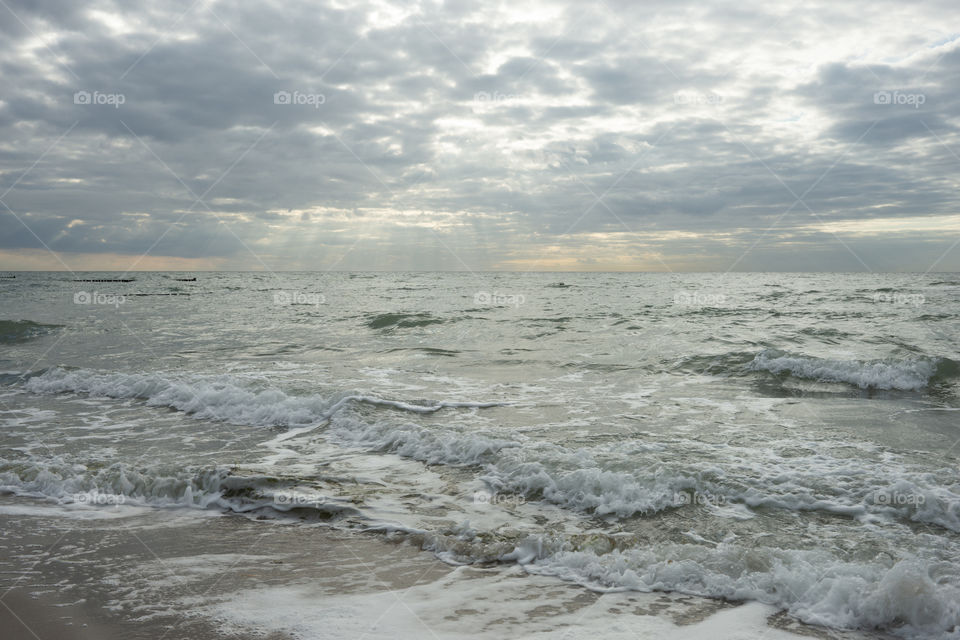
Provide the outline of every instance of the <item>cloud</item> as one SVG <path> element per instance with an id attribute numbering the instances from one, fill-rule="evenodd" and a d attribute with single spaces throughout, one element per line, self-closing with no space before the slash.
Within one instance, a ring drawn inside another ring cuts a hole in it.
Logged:
<path id="1" fill-rule="evenodd" d="M 958 214 L 956 175 L 960 162 L 960 37 L 942 18 L 950 3 L 815 2 L 796 12 L 788 3 L 769 2 L 731 7 L 626 2 L 576 3 L 359 2 L 346 5 L 293 2 L 183 1 L 141 7 L 102 0 L 84 3 L 9 1 L 0 28 L 0 70 L 5 80 L 0 112 L 0 267 L 34 266 L 45 247 L 78 264 L 118 264 L 124 256 L 139 266 L 198 264 L 244 268 L 439 269 L 581 268 L 672 269 L 927 269 L 956 238 L 924 222 Z M 937 261 L 937 269 L 960 269 L 960 251 Z"/>

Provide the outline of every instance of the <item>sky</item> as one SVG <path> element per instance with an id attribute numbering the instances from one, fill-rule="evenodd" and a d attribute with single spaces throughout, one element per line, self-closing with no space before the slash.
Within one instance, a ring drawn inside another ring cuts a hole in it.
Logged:
<path id="1" fill-rule="evenodd" d="M 589 2 L 345 1 L 332 2 L 208 0 L 130 3 L 95 0 L 0 0 L 0 270 L 315 270 L 724 271 L 960 271 L 960 5 L 955 0 L 702 2 L 597 0 Z"/>

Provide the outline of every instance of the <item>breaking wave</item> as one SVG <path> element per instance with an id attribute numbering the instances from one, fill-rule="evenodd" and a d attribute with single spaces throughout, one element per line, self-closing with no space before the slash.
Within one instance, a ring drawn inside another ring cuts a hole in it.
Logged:
<path id="1" fill-rule="evenodd" d="M 464 402 L 442 401 L 424 404 L 389 400 L 367 395 L 342 392 L 328 396 L 317 395 L 295 396 L 273 388 L 258 390 L 246 388 L 229 376 L 181 378 L 169 378 L 161 375 L 132 373 L 100 373 L 84 369 L 72 370 L 55 367 L 28 379 L 24 385 L 25 390 L 36 393 L 81 393 L 96 397 L 143 399 L 147 405 L 173 408 L 199 418 L 251 426 L 306 427 L 324 422 L 347 404 L 356 403 L 387 407 L 414 413 L 431 413 L 447 408 L 486 408 L 504 404 L 495 402 Z"/>
<path id="2" fill-rule="evenodd" d="M 755 371 L 764 371 L 777 375 L 787 374 L 799 378 L 827 382 L 845 383 L 864 389 L 915 391 L 923 390 L 932 384 L 956 377 L 960 372 L 960 364 L 947 358 L 924 358 L 870 361 L 826 359 L 786 353 L 778 350 L 764 350 L 755 356 L 748 369 Z"/>

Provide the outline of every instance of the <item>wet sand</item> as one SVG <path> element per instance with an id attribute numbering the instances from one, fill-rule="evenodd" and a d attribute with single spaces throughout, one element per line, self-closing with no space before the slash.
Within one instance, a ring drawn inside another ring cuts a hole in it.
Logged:
<path id="1" fill-rule="evenodd" d="M 219 638 L 285 640 L 293 638 L 465 638 L 469 637 L 610 638 L 661 637 L 712 640 L 754 637 L 783 640 L 800 637 L 865 638 L 860 634 L 840 634 L 802 625 L 766 605 L 734 603 L 675 594 L 626 592 L 601 594 L 549 577 L 530 575 L 516 565 L 452 567 L 411 546 L 379 536 L 274 520 L 261 520 L 194 510 L 127 508 L 73 509 L 7 496 L 0 498 L 0 564 L 5 595 L 0 602 L 1 635 L 12 640 L 160 639 L 167 640 Z"/>
<path id="2" fill-rule="evenodd" d="M 31 596 L 24 591 L 14 589 L 7 592 L 0 600 L 0 627 L 6 640 L 98 640 L 105 638 L 121 637 L 124 628 L 104 618 L 102 610 L 98 607 L 93 607 L 85 603 L 77 605 L 60 605 L 54 599 L 43 596 Z"/>

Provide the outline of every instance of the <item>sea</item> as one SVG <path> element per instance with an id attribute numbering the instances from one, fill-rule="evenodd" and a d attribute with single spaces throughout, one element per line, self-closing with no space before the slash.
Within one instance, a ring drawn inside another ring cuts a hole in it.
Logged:
<path id="1" fill-rule="evenodd" d="M 722 273 L 17 272 L 0 280 L 0 585 L 77 604 L 88 601 L 150 637 L 191 628 L 256 637 L 576 637 L 635 637 L 639 628 L 667 637 L 763 636 L 960 638 L 960 274 Z M 423 566 L 428 578 L 399 575 Z"/>

